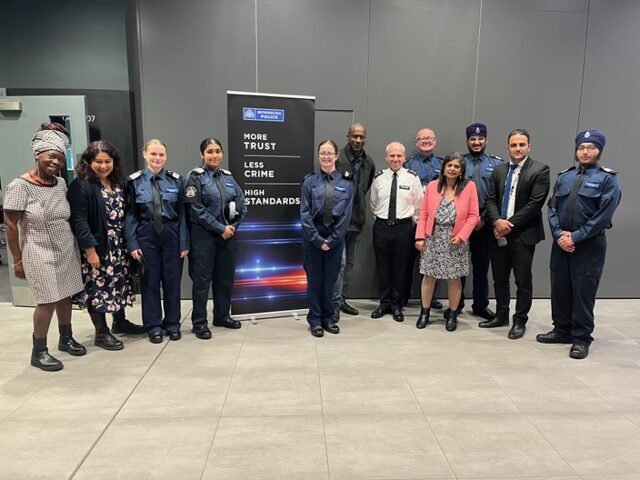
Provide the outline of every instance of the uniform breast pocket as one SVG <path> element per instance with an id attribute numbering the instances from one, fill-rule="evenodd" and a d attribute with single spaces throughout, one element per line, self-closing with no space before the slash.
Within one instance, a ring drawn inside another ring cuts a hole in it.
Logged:
<path id="1" fill-rule="evenodd" d="M 334 186 L 334 206 L 337 207 L 333 210 L 337 209 L 341 211 L 345 209 L 348 201 L 349 192 L 348 187 L 344 186 Z"/>
<path id="2" fill-rule="evenodd" d="M 153 196 L 151 190 L 146 188 L 138 188 L 136 191 L 136 203 L 139 204 L 143 204 L 152 203 L 153 201 Z"/>
<path id="3" fill-rule="evenodd" d="M 488 179 L 490 178 L 492 174 L 494 169 L 492 168 L 486 168 L 482 171 L 481 175 L 483 179 Z"/>
<path id="4" fill-rule="evenodd" d="M 163 194 L 163 201 L 173 204 L 177 202 L 179 193 L 177 189 L 173 189 L 169 190 L 166 190 Z"/>
<path id="5" fill-rule="evenodd" d="M 558 187 L 554 195 L 555 197 L 559 199 L 563 199 L 569 195 L 571 188 L 571 186 L 567 184 L 563 184 Z"/>
<path id="6" fill-rule="evenodd" d="M 225 182 L 224 184 L 225 188 L 225 194 L 227 199 L 230 200 L 234 199 L 237 195 L 236 189 L 234 184 L 229 182 Z"/>

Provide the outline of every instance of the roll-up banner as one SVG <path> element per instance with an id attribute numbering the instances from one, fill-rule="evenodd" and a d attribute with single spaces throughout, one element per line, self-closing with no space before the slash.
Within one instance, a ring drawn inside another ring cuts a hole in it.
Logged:
<path id="1" fill-rule="evenodd" d="M 302 230 L 300 220 L 300 192 L 302 179 L 314 169 L 314 97 L 227 91 L 228 125 L 228 166 L 245 193 L 248 213 L 237 234 L 236 273 L 232 301 L 232 313 L 239 318 L 278 316 L 306 312 L 306 278 L 302 263 Z"/>

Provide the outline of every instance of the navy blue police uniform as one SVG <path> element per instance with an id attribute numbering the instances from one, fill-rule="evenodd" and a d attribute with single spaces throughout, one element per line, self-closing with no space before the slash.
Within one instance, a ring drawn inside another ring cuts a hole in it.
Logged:
<path id="1" fill-rule="evenodd" d="M 140 281 L 142 301 L 142 316 L 144 328 L 149 335 L 161 334 L 162 328 L 169 334 L 180 331 L 180 289 L 183 265 L 181 251 L 189 251 L 189 240 L 182 198 L 182 177 L 173 171 L 162 169 L 155 177 L 149 169 L 143 169 L 127 177 L 128 206 L 125 221 L 125 238 L 128 251 L 141 250 L 145 264 L 145 272 Z M 157 185 L 159 192 L 161 218 L 154 223 L 154 181 Z M 163 291 L 164 317 L 161 305 L 160 285 Z"/>
<path id="2" fill-rule="evenodd" d="M 486 310 L 489 304 L 489 294 L 488 273 L 490 265 L 489 244 L 489 239 L 492 232 L 492 227 L 486 223 L 481 229 L 473 231 L 469 240 L 473 277 L 473 301 L 472 308 L 474 312 L 481 312 Z M 500 157 L 483 153 L 479 155 L 468 153 L 463 156 L 466 162 L 465 176 L 475 183 L 478 194 L 480 217 L 484 218 L 485 203 L 493 170 L 504 161 Z M 459 310 L 463 309 L 464 295 L 464 288 L 466 281 L 466 277 L 462 277 L 463 292 L 460 302 Z"/>
<path id="3" fill-rule="evenodd" d="M 418 151 L 414 151 L 405 162 L 403 166 L 407 169 L 413 171 L 418 177 L 423 188 L 431 181 L 438 178 L 442 167 L 443 159 L 433 153 L 426 157 L 421 155 Z M 402 302 L 406 304 L 411 297 L 413 281 L 416 274 L 416 259 L 421 255 L 414 247 L 408 256 L 408 264 L 406 269 L 405 286 Z M 434 294 L 432 305 L 442 307 L 439 303 Z"/>
<path id="4" fill-rule="evenodd" d="M 612 218 L 621 198 L 621 191 L 616 172 L 597 163 L 589 167 L 575 166 L 559 173 L 548 207 L 548 219 L 554 240 L 550 261 L 552 318 L 555 330 L 560 336 L 588 346 L 593 341 L 594 319 L 593 312 L 597 290 L 604 266 L 607 245 L 605 231 L 612 227 Z M 575 245 L 575 252 L 567 253 L 558 246 L 557 241 L 563 232 L 570 232 L 572 240 Z M 570 200 L 572 188 L 580 179 L 582 183 L 575 199 Z M 572 218 L 567 218 L 566 211 L 575 200 Z"/>
<path id="5" fill-rule="evenodd" d="M 237 229 L 245 217 L 247 212 L 244 193 L 233 177 L 230 171 L 220 168 L 212 169 L 204 165 L 191 170 L 184 181 L 184 202 L 187 207 L 188 221 L 190 230 L 191 246 L 189 257 L 189 274 L 193 282 L 192 295 L 193 306 L 191 319 L 195 329 L 207 325 L 207 304 L 209 289 L 213 289 L 213 324 L 223 325 L 231 320 L 230 314 L 232 289 L 235 275 L 236 253 L 236 244 L 235 235 L 225 240 L 222 236 L 226 226 L 230 225 Z"/>
<path id="6" fill-rule="evenodd" d="M 307 320 L 311 328 L 318 326 L 326 327 L 335 322 L 332 300 L 332 293 L 340 270 L 346 235 L 351 221 L 354 193 L 354 187 L 352 173 L 335 171 L 330 174 L 320 171 L 306 176 L 302 184 L 300 213 L 303 232 L 302 246 L 303 250 L 304 266 L 307 278 L 307 298 L 309 309 Z M 333 187 L 332 199 L 329 211 L 325 214 L 327 186 L 329 181 Z M 328 245 L 329 251 L 320 250 L 323 244 Z"/>

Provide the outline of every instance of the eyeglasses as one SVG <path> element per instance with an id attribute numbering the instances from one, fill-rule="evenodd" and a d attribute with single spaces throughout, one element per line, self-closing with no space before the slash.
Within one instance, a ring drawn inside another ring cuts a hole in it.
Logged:
<path id="1" fill-rule="evenodd" d="M 597 146 L 592 144 L 588 144 L 584 145 L 580 145 L 577 149 L 577 151 L 593 151 L 597 149 Z"/>
<path id="2" fill-rule="evenodd" d="M 422 142 L 420 143 L 428 142 L 432 142 L 436 139 L 434 138 L 436 137 L 430 136 L 426 137 L 421 137 L 416 139 L 416 142 Z"/>
<path id="3" fill-rule="evenodd" d="M 332 152 L 323 152 L 318 154 L 319 157 L 330 158 L 336 156 L 336 154 Z"/>

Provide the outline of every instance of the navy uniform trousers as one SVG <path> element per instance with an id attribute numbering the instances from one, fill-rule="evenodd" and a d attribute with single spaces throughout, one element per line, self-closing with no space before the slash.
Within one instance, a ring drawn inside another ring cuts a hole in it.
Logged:
<path id="1" fill-rule="evenodd" d="M 377 266 L 380 304 L 390 309 L 394 304 L 401 307 L 404 299 L 407 273 L 409 266 L 409 260 L 417 251 L 414 246 L 415 242 L 415 227 L 411 219 L 407 218 L 391 222 L 381 219 L 375 221 L 373 227 L 373 246 Z"/>
<path id="2" fill-rule="evenodd" d="M 145 274 L 140 280 L 142 303 L 142 315 L 144 327 L 148 333 L 157 333 L 163 328 L 169 333 L 180 330 L 181 311 L 180 306 L 180 289 L 183 265 L 183 260 L 180 256 L 180 247 L 177 221 L 165 222 L 159 235 L 154 229 L 153 222 L 147 221 L 141 221 L 137 230 L 137 234 L 139 245 L 146 263 Z M 162 303 L 164 307 L 164 318 L 162 318 L 161 295 L 161 284 L 162 286 Z"/>
<path id="3" fill-rule="evenodd" d="M 575 245 L 575 251 L 571 253 L 564 252 L 554 241 L 550 258 L 552 317 L 555 330 L 563 334 L 571 335 L 574 340 L 590 344 L 593 340 L 591 334 L 594 329 L 594 317 L 593 312 L 596 295 L 604 265 L 607 245 L 606 237 L 603 233 Z"/>
<path id="4" fill-rule="evenodd" d="M 199 224 L 192 223 L 191 234 L 191 249 L 189 255 L 189 274 L 193 282 L 192 293 L 193 308 L 192 313 L 192 322 L 194 326 L 207 325 L 207 304 L 209 291 L 212 287 L 214 304 L 213 313 L 213 322 L 219 322 L 228 319 L 230 315 L 232 289 L 235 275 L 236 251 L 236 244 L 234 236 L 227 240 L 216 234 L 203 228 Z"/>
<path id="5" fill-rule="evenodd" d="M 306 319 L 311 327 L 320 325 L 326 326 L 335 322 L 332 300 L 333 290 L 340 270 L 345 243 L 344 240 L 334 245 L 329 251 L 325 252 L 307 240 L 303 239 L 302 244 L 305 271 L 307 275 L 307 301 L 310 309 Z M 325 238 L 329 237 L 331 233 L 331 227 L 316 223 L 316 227 L 320 235 Z"/>

